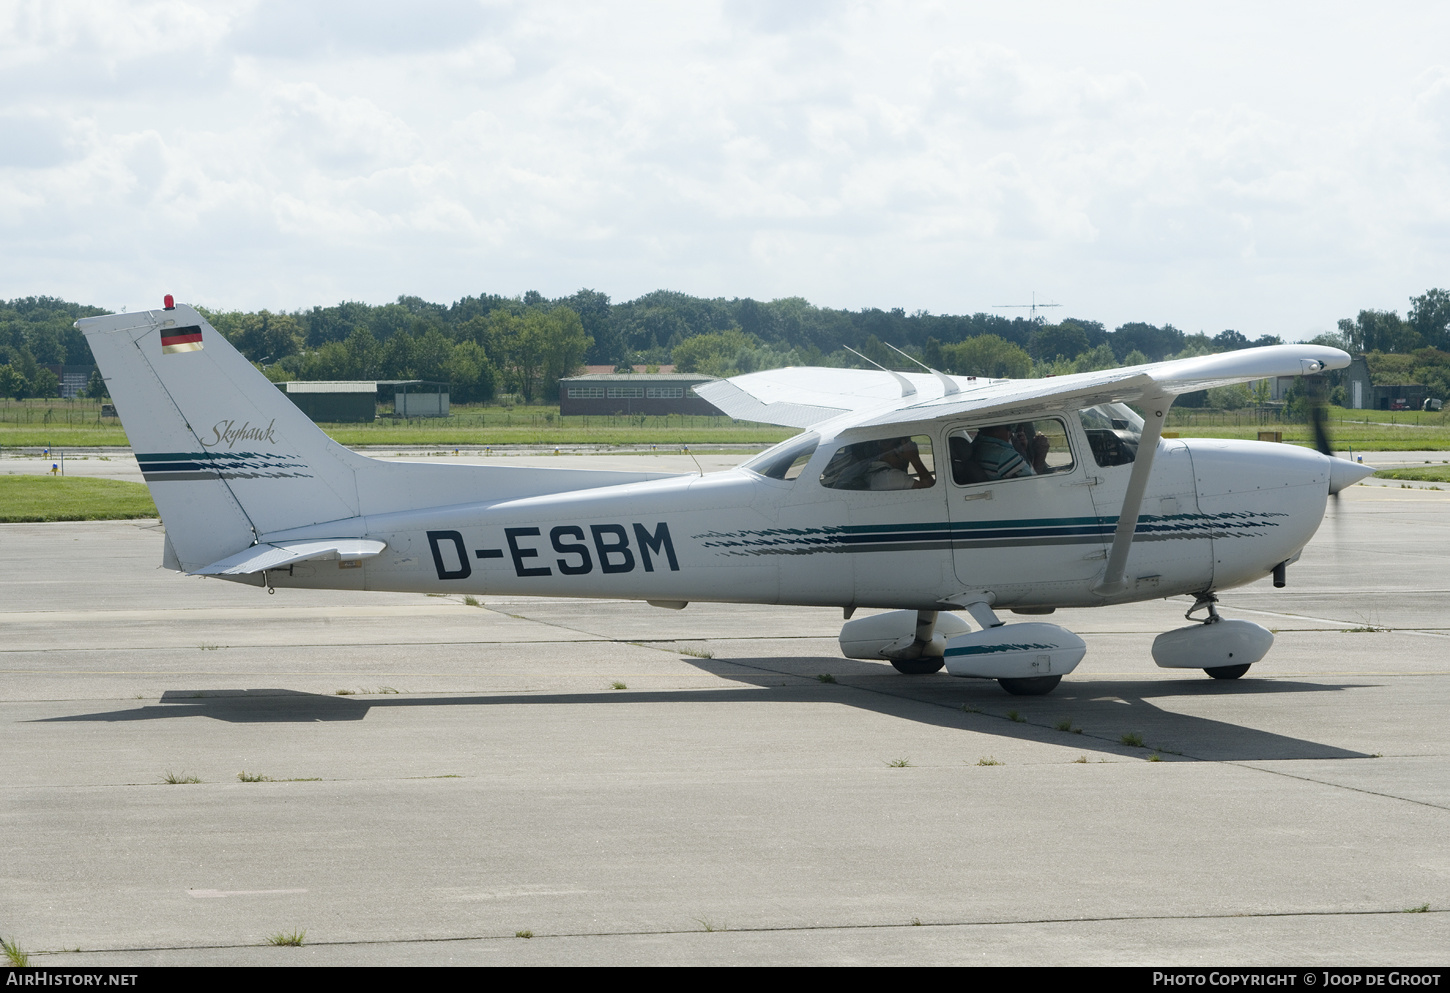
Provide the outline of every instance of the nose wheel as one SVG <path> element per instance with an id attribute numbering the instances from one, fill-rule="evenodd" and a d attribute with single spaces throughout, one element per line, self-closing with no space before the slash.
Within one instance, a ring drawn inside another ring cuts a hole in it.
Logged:
<path id="1" fill-rule="evenodd" d="M 1152 652 L 1155 663 L 1161 667 L 1185 669 L 1198 668 L 1215 680 L 1235 680 L 1245 675 L 1253 665 L 1266 655 L 1273 643 L 1274 637 L 1270 630 L 1248 621 L 1222 618 L 1216 608 L 1217 597 L 1210 591 L 1199 593 L 1185 617 L 1192 621 L 1195 613 L 1206 610 L 1207 614 L 1202 621 L 1189 627 L 1166 632 L 1155 639 Z"/>

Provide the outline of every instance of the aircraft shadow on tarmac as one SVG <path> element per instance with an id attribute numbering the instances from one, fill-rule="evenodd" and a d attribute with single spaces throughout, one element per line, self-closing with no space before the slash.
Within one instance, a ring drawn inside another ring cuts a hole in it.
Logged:
<path id="1" fill-rule="evenodd" d="M 1165 760 L 1251 761 L 1260 760 L 1368 758 L 1370 754 L 1239 724 L 1174 712 L 1150 703 L 1151 698 L 1276 695 L 1288 709 L 1298 694 L 1349 691 L 1361 686 L 1247 678 L 1228 683 L 1198 678 L 1135 680 L 1081 678 L 1061 684 L 1049 697 L 1009 697 L 989 681 L 959 680 L 944 675 L 903 677 L 877 664 L 832 658 L 685 659 L 705 672 L 741 684 L 732 689 L 689 689 L 471 695 L 336 696 L 277 688 L 166 691 L 159 703 L 109 712 L 46 718 L 39 722 L 120 722 L 202 717 L 233 723 L 307 723 L 363 720 L 372 708 L 688 704 L 790 703 L 842 705 L 945 728 L 1141 758 L 1152 752 Z M 830 670 L 836 683 L 799 679 Z M 1143 748 L 1122 743 L 1127 734 L 1141 735 Z M 1081 733 L 1058 730 L 1056 725 L 1066 720 Z"/>

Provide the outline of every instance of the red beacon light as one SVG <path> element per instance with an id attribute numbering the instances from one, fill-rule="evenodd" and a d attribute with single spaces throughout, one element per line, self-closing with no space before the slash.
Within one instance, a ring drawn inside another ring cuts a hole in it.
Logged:
<path id="1" fill-rule="evenodd" d="M 174 298 L 172 294 L 165 294 L 163 301 L 164 305 L 164 309 L 169 311 L 175 309 Z"/>

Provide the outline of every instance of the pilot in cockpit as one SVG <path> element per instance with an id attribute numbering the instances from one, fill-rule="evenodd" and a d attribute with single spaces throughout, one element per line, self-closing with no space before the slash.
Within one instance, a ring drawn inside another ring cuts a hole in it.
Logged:
<path id="1" fill-rule="evenodd" d="M 884 439 L 879 443 L 880 449 L 868 471 L 870 488 L 874 490 L 895 489 L 928 488 L 935 484 L 934 476 L 924 463 L 917 445 L 910 437 Z M 913 469 L 917 472 L 914 479 L 911 474 Z"/>

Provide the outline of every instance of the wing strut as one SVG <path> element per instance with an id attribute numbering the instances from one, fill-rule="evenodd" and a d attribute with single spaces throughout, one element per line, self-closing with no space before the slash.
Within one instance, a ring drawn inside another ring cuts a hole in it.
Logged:
<path id="1" fill-rule="evenodd" d="M 914 385 L 902 375 L 879 364 L 848 346 L 842 345 L 844 349 L 892 376 L 900 384 L 902 398 L 915 394 L 917 391 Z"/>
<path id="2" fill-rule="evenodd" d="M 960 388 L 955 381 L 943 373 L 921 362 L 899 348 L 887 342 L 886 346 L 932 374 L 943 384 L 944 390 L 943 396 L 951 396 L 961 393 Z"/>
<path id="3" fill-rule="evenodd" d="M 1146 415 L 1133 466 L 1102 580 L 1095 586 L 1093 592 L 1101 596 L 1112 596 L 1125 590 L 1128 585 L 1125 578 L 1127 559 L 1140 513 L 1143 499 L 1167 412 L 1175 398 L 1172 394 L 1141 398 L 1140 402 Z"/>

